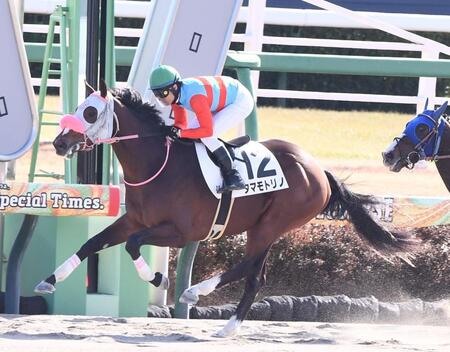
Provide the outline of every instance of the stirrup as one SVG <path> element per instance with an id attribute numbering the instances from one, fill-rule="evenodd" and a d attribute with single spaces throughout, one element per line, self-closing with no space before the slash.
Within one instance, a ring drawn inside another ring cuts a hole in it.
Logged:
<path id="1" fill-rule="evenodd" d="M 245 185 L 243 182 L 240 184 L 236 183 L 227 185 L 225 181 L 223 181 L 223 183 L 221 187 L 217 187 L 217 193 L 221 194 L 222 193 L 228 192 L 245 189 Z"/>

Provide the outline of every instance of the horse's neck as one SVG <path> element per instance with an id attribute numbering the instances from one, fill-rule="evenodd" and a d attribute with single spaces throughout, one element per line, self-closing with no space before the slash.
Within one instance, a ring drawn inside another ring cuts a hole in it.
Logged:
<path id="1" fill-rule="evenodd" d="M 163 140 L 161 138 L 151 141 L 149 137 L 147 140 L 136 140 L 122 141 L 113 145 L 113 149 L 122 167 L 124 173 L 124 177 L 130 182 L 140 182 L 149 177 L 151 172 L 157 173 L 156 172 L 157 165 L 163 163 L 165 149 Z"/>
<path id="2" fill-rule="evenodd" d="M 436 161 L 436 166 L 442 179 L 445 184 L 448 191 L 450 192 L 450 158 L 446 159 L 443 159 Z M 442 137 L 441 145 L 438 152 L 438 155 L 450 157 L 450 128 L 447 124 Z"/>
<path id="3" fill-rule="evenodd" d="M 195 167 L 195 152 L 193 146 L 185 146 L 178 144 L 172 144 L 169 156 L 165 141 L 165 136 L 153 136 L 128 140 L 123 140 L 117 143 L 113 144 L 113 148 L 123 169 L 125 180 L 132 183 L 139 183 L 149 179 L 157 173 L 163 166 L 166 158 L 168 155 L 168 162 L 164 169 L 164 174 L 170 178 L 175 174 L 179 176 L 184 173 L 192 172 Z M 160 128 L 157 123 L 153 126 L 133 116 L 133 112 L 126 107 L 116 104 L 115 109 L 119 122 L 119 130 L 116 136 L 120 137 L 137 134 L 143 135 L 158 133 Z"/>
<path id="4" fill-rule="evenodd" d="M 113 149 L 123 169 L 125 179 L 130 182 L 134 183 L 144 181 L 158 171 L 164 161 L 166 150 L 163 136 L 156 136 L 154 137 L 147 137 L 127 140 L 123 140 L 117 143 L 113 144 Z M 116 137 L 128 136 L 138 134 L 143 135 L 151 133 L 158 133 L 157 125 L 153 128 L 133 116 L 131 111 L 124 107 L 118 107 L 116 104 L 116 111 L 119 122 L 119 130 Z"/>

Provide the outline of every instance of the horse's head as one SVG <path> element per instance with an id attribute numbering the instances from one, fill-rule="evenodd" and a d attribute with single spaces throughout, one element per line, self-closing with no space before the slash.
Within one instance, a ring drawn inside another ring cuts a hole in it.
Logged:
<path id="1" fill-rule="evenodd" d="M 105 83 L 101 80 L 100 87 L 100 91 L 91 93 L 78 107 L 74 114 L 64 115 L 60 121 L 61 133 L 57 136 L 53 142 L 57 154 L 63 156 L 72 157 L 74 152 L 81 150 L 90 150 L 92 146 L 99 139 L 112 137 L 114 122 L 114 99 L 112 95 L 108 90 Z"/>
<path id="2" fill-rule="evenodd" d="M 382 154 L 384 165 L 388 167 L 391 171 L 398 172 L 404 167 L 412 169 L 419 160 L 433 159 L 437 155 L 446 123 L 444 113 L 447 106 L 447 101 L 442 106 L 435 110 L 427 110 L 427 101 L 424 111 L 408 122 L 402 134 L 393 141 Z"/>

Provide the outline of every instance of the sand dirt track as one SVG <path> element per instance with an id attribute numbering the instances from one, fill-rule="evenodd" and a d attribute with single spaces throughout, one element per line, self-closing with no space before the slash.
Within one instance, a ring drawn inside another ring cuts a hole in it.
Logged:
<path id="1" fill-rule="evenodd" d="M 87 351 L 91 352 L 160 351 L 169 352 L 174 351 L 242 352 L 264 351 L 271 352 L 291 351 L 346 352 L 382 351 L 430 351 L 443 352 L 450 351 L 450 339 L 449 328 L 445 326 L 352 324 L 322 323 L 245 321 L 239 336 L 226 339 L 211 336 L 224 325 L 224 321 L 210 320 L 193 320 L 134 318 L 88 317 L 82 316 L 16 316 L 0 315 L 0 352 L 33 352 L 37 351 L 56 352 Z"/>

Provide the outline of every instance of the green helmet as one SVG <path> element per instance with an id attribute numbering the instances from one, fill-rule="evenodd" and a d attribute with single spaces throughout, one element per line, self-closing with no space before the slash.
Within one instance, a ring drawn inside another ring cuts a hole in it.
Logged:
<path id="1" fill-rule="evenodd" d="M 173 84 L 177 82 L 181 79 L 180 75 L 176 69 L 170 66 L 166 65 L 160 65 L 151 73 L 150 82 L 150 87 L 152 90 L 156 90 L 164 88 Z"/>

